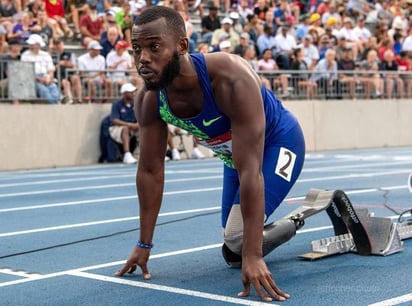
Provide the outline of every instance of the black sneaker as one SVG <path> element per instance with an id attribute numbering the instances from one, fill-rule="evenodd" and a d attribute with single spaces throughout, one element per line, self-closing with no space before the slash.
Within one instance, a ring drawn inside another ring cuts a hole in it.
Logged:
<path id="1" fill-rule="evenodd" d="M 242 257 L 240 255 L 236 254 L 229 249 L 224 243 L 222 246 L 222 253 L 223 257 L 228 265 L 233 268 L 241 268 L 242 261 Z"/>

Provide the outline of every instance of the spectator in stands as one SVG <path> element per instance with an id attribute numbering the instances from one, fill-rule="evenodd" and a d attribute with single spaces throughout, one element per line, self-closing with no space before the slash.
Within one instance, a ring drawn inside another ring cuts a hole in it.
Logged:
<path id="1" fill-rule="evenodd" d="M 12 0 L 1 0 L 0 3 L 0 24 L 5 28 L 6 32 L 7 33 L 8 33 L 12 32 L 13 24 L 14 24 L 14 20 L 13 16 L 17 15 L 17 11 L 15 6 Z"/>
<path id="2" fill-rule="evenodd" d="M 401 51 L 398 57 L 395 59 L 398 65 L 398 69 L 401 74 L 400 75 L 406 86 L 406 90 L 407 96 L 406 94 L 407 99 L 412 97 L 412 75 L 411 73 L 412 69 L 411 62 L 408 57 L 408 53 L 405 51 Z"/>
<path id="3" fill-rule="evenodd" d="M 25 12 L 21 13 L 21 18 L 14 26 L 11 33 L 8 34 L 8 40 L 16 40 L 20 43 L 22 44 L 28 39 L 30 35 L 41 30 L 40 26 L 32 22 L 32 18 L 29 13 Z"/>
<path id="4" fill-rule="evenodd" d="M 105 38 L 106 40 L 107 38 L 107 31 L 112 27 L 116 27 L 121 37 L 123 37 L 122 31 L 120 25 L 116 22 L 115 17 L 115 12 L 114 12 L 111 10 L 110 10 L 105 13 L 105 16 L 103 20 L 103 27 L 104 29 L 101 38 L 101 42 L 103 42 Z"/>
<path id="5" fill-rule="evenodd" d="M 133 21 L 135 21 L 140 14 L 146 7 L 146 1 L 142 0 L 131 0 L 130 2 L 129 0 L 130 8 L 130 12 L 133 18 Z"/>
<path id="6" fill-rule="evenodd" d="M 72 22 L 74 27 L 74 34 L 76 39 L 80 40 L 82 37 L 80 20 L 80 16 L 83 12 L 84 13 L 88 14 L 90 8 L 89 7 L 86 0 L 68 0 L 68 4 Z"/>
<path id="7" fill-rule="evenodd" d="M 122 5 L 122 9 L 118 12 L 116 13 L 115 18 L 116 22 L 120 25 L 124 39 L 128 42 L 129 45 L 131 45 L 131 30 L 133 23 L 132 15 L 131 15 L 130 11 L 131 5 L 127 2 L 126 2 Z"/>
<path id="8" fill-rule="evenodd" d="M 386 94 L 388 99 L 392 99 L 392 96 L 394 88 L 396 85 L 396 90 L 400 99 L 402 99 L 404 95 L 404 83 L 398 72 L 398 65 L 394 58 L 394 54 L 392 50 L 385 50 L 384 57 L 380 64 L 380 71 L 386 72 L 383 75 L 384 82 L 386 85 Z"/>
<path id="9" fill-rule="evenodd" d="M 321 23 L 321 16 L 317 13 L 315 13 L 310 16 L 310 20 L 309 35 L 312 30 L 315 31 L 316 31 L 317 37 L 320 37 L 325 31 Z"/>
<path id="10" fill-rule="evenodd" d="M 313 39 L 311 35 L 307 34 L 304 38 L 302 44 L 298 46 L 300 47 L 298 48 L 302 50 L 302 59 L 306 64 L 307 67 L 309 71 L 312 71 L 315 67 L 319 59 L 319 52 L 317 48 L 312 43 Z"/>
<path id="11" fill-rule="evenodd" d="M 248 32 L 250 36 L 252 42 L 256 45 L 259 36 L 264 33 L 264 22 L 258 19 L 257 14 L 252 14 L 254 15 L 248 15 L 247 18 L 247 22 L 244 27 L 244 32 Z"/>
<path id="12" fill-rule="evenodd" d="M 327 35 L 323 35 L 320 40 L 319 43 L 318 49 L 319 53 L 319 59 L 321 60 L 325 58 L 326 56 L 326 52 L 330 49 L 332 49 L 331 43 L 328 36 Z M 336 56 L 336 51 L 335 53 L 335 58 Z"/>
<path id="13" fill-rule="evenodd" d="M 254 71 L 258 73 L 259 71 L 259 66 L 258 61 L 256 57 L 256 50 L 254 46 L 252 45 L 248 45 L 241 56 L 246 60 L 253 69 Z M 261 74 L 259 74 L 263 84 L 266 88 L 271 89 L 272 87 L 268 78 L 265 77 Z"/>
<path id="14" fill-rule="evenodd" d="M 45 46 L 45 43 L 39 34 L 31 34 L 26 42 L 29 46 L 29 49 L 24 52 L 21 57 L 21 61 L 26 62 L 34 62 L 34 69 L 36 77 L 36 90 L 38 97 L 39 97 L 45 100 L 50 104 L 57 104 L 61 96 L 60 91 L 55 83 L 54 78 L 55 67 L 53 64 L 52 58 L 48 52 L 40 50 L 41 48 Z"/>
<path id="15" fill-rule="evenodd" d="M 285 98 L 289 96 L 288 87 L 288 82 L 287 77 L 285 74 L 281 73 L 277 73 L 275 72 L 280 70 L 279 69 L 277 65 L 275 60 L 272 57 L 272 50 L 270 49 L 265 49 L 262 55 L 262 58 L 258 61 L 258 65 L 259 71 L 273 72 L 274 73 L 269 76 L 272 78 L 273 82 L 273 91 L 277 90 L 275 89 L 279 87 L 280 87 L 282 91 L 282 97 Z"/>
<path id="16" fill-rule="evenodd" d="M 332 49 L 328 49 L 325 54 L 325 58 L 320 60 L 316 66 L 312 74 L 310 79 L 312 82 L 316 82 L 318 87 L 321 91 L 327 98 L 340 98 L 340 87 L 338 73 L 338 68 L 336 60 L 336 52 Z"/>
<path id="17" fill-rule="evenodd" d="M 378 48 L 377 38 L 374 36 L 372 36 L 369 38 L 364 50 L 360 56 L 360 61 L 362 61 L 366 60 L 368 52 L 371 50 L 375 50 L 377 53 L 379 46 Z"/>
<path id="18" fill-rule="evenodd" d="M 45 11 L 39 11 L 38 14 L 38 24 L 41 30 L 37 32 L 43 39 L 47 46 L 50 48 L 53 46 L 53 38 L 57 38 L 58 37 L 57 32 L 55 32 L 53 28 L 49 26 L 49 18 L 46 13 Z M 58 26 L 57 22 L 54 22 L 55 25 Z"/>
<path id="19" fill-rule="evenodd" d="M 258 36 L 257 41 L 257 47 L 259 52 L 258 56 L 263 55 L 263 52 L 268 49 L 273 50 L 275 49 L 276 45 L 275 41 L 275 37 L 272 34 L 272 25 L 265 24 L 264 27 L 264 32 L 260 35 Z"/>
<path id="20" fill-rule="evenodd" d="M 273 26 L 272 24 L 273 29 L 272 29 L 274 34 L 278 33 L 278 29 L 280 29 L 283 25 L 288 24 L 289 26 L 288 17 L 288 16 L 292 15 L 292 13 L 289 7 L 289 5 L 288 0 L 280 0 L 280 5 L 276 8 L 274 9 L 273 14 Z"/>
<path id="21" fill-rule="evenodd" d="M 122 144 L 124 153 L 123 162 L 127 164 L 132 164 L 137 162 L 130 151 L 130 140 L 132 136 L 138 137 L 139 125 L 136 118 L 134 108 L 134 97 L 137 89 L 130 83 L 126 83 L 121 86 L 120 92 L 123 98 L 112 104 L 111 115 L 110 113 L 111 125 L 109 128 L 110 137 L 118 143 Z"/>
<path id="22" fill-rule="evenodd" d="M 330 26 L 332 22 L 333 23 L 339 23 L 340 26 L 341 15 L 337 12 L 337 8 L 335 3 L 332 3 L 328 2 L 328 10 L 321 14 L 321 23 L 325 26 Z"/>
<path id="23" fill-rule="evenodd" d="M 233 21 L 229 17 L 225 17 L 221 22 L 222 26 L 221 28 L 214 31 L 213 34 L 212 38 L 211 45 L 214 46 L 218 45 L 219 41 L 219 39 L 223 33 L 229 35 L 230 42 L 232 47 L 231 51 L 233 51 L 234 46 L 238 45 L 240 43 L 240 39 L 239 34 L 238 34 L 234 31 L 232 27 Z"/>
<path id="24" fill-rule="evenodd" d="M 239 13 L 240 19 L 240 23 L 241 23 L 243 27 L 247 21 L 247 16 L 249 15 L 253 15 L 252 3 L 251 5 L 249 0 L 240 0 L 240 2 L 237 7 L 237 12 Z"/>
<path id="25" fill-rule="evenodd" d="M 105 12 L 109 10 L 111 6 L 111 0 L 87 0 L 87 4 L 90 6 L 95 6 L 96 8 L 97 13 L 99 16 L 105 14 Z"/>
<path id="26" fill-rule="evenodd" d="M 365 48 L 366 48 L 368 40 L 372 35 L 369 29 L 365 27 L 365 18 L 362 16 L 358 17 L 358 18 L 356 27 L 353 29 L 352 33 L 356 38 L 362 45 L 362 50 L 361 48 L 360 53 L 362 53 Z"/>
<path id="27" fill-rule="evenodd" d="M 218 10 L 219 8 L 215 5 L 213 1 L 209 1 L 207 5 L 209 11 L 208 15 L 204 16 L 201 20 L 202 36 L 202 42 L 206 42 L 210 45 L 212 40 L 213 32 L 216 30 L 221 28 L 221 25 L 220 20 L 218 14 Z"/>
<path id="28" fill-rule="evenodd" d="M 44 0 L 43 3 L 44 3 L 45 11 L 49 19 L 50 24 L 56 28 L 59 32 L 63 31 L 65 37 L 69 38 L 69 39 L 73 38 L 73 33 L 71 29 L 70 29 L 66 20 L 65 17 L 64 7 L 63 0 Z"/>
<path id="29" fill-rule="evenodd" d="M 284 23 L 281 27 L 281 32 L 275 36 L 275 59 L 279 69 L 288 70 L 289 66 L 290 58 L 293 53 L 293 51 L 297 46 L 295 38 L 289 32 L 290 28 L 290 24 Z"/>
<path id="30" fill-rule="evenodd" d="M 383 61 L 385 52 L 388 50 L 392 50 L 393 45 L 390 38 L 388 37 L 386 37 L 379 43 L 378 48 L 378 57 L 379 61 Z"/>
<path id="31" fill-rule="evenodd" d="M 236 33 L 240 35 L 243 31 L 243 27 L 241 23 L 239 21 L 240 17 L 238 13 L 234 11 L 233 11 L 229 13 L 229 18 L 232 19 L 233 22 L 232 27 Z"/>
<path id="32" fill-rule="evenodd" d="M 79 75 L 74 71 L 68 71 L 68 69 L 75 70 L 76 68 L 76 58 L 74 54 L 66 51 L 64 47 L 64 43 L 63 39 L 58 39 L 53 41 L 55 52 L 54 56 L 55 60 L 56 71 L 55 76 L 61 83 L 63 89 L 64 97 L 64 102 L 68 104 L 77 103 L 82 103 L 82 87 Z M 75 102 L 73 98 L 72 89 L 75 94 L 77 100 Z"/>
<path id="33" fill-rule="evenodd" d="M 316 11 L 320 16 L 324 15 L 324 14 L 329 12 L 331 7 L 333 7 L 333 4 L 330 3 L 330 0 L 322 0 L 319 4 L 316 9 Z"/>
<path id="34" fill-rule="evenodd" d="M 307 34 L 308 35 L 310 24 L 310 16 L 307 14 L 305 14 L 301 16 L 301 22 L 297 25 L 297 29 L 296 36 L 297 42 L 302 42 L 304 38 Z"/>
<path id="35" fill-rule="evenodd" d="M 1 56 L 0 58 L 0 62 L 1 68 L 0 70 L 2 74 L 0 77 L 1 78 L 0 83 L 0 97 L 4 98 L 8 97 L 8 62 L 13 61 L 20 61 L 21 56 L 22 46 L 19 42 L 15 41 L 11 41 L 8 45 L 8 50 L 7 54 Z M 16 105 L 19 104 L 19 100 L 13 100 L 12 103 Z"/>
<path id="36" fill-rule="evenodd" d="M 248 33 L 244 32 L 240 34 L 240 43 L 236 46 L 235 47 L 233 53 L 242 56 L 242 53 L 243 55 L 245 50 L 250 44 L 250 36 Z"/>
<path id="37" fill-rule="evenodd" d="M 108 73 L 108 77 L 113 83 L 119 87 L 126 83 L 132 83 L 135 87 L 139 87 L 141 84 L 140 78 L 135 74 L 129 75 L 129 72 L 127 72 L 133 68 L 132 59 L 131 55 L 127 52 L 128 44 L 126 40 L 121 40 L 116 43 L 115 49 L 110 52 L 107 56 L 106 61 L 106 66 L 109 71 Z"/>
<path id="38" fill-rule="evenodd" d="M 337 61 L 338 65 L 339 77 L 340 83 L 348 87 L 349 95 L 350 99 L 355 99 L 355 90 L 357 79 L 354 72 L 356 68 L 355 62 L 352 56 L 352 49 L 347 47 L 343 49 L 342 57 Z"/>
<path id="39" fill-rule="evenodd" d="M 82 44 L 87 47 L 89 43 L 94 40 L 99 41 L 102 33 L 104 31 L 102 18 L 97 15 L 97 11 L 95 6 L 86 5 L 84 10 L 84 14 L 80 17 L 80 29 L 82 36 Z"/>
<path id="40" fill-rule="evenodd" d="M 297 90 L 299 94 L 302 89 L 306 91 L 306 95 L 307 99 L 312 99 L 316 93 L 317 89 L 317 84 L 310 79 L 309 68 L 304 58 L 304 54 L 303 49 L 299 48 L 294 50 L 293 59 L 291 65 L 291 70 L 295 70 L 300 72 L 292 75 L 292 86 Z"/>
<path id="41" fill-rule="evenodd" d="M 117 42 L 121 40 L 121 35 L 117 27 L 109 27 L 107 31 L 102 33 L 101 39 L 100 41 L 103 49 L 101 51 L 101 55 L 102 55 L 106 58 L 109 52 L 113 50 L 114 49 Z"/>
<path id="42" fill-rule="evenodd" d="M 87 45 L 88 52 L 82 55 L 78 59 L 78 67 L 82 80 L 85 84 L 88 90 L 88 99 L 91 99 L 92 103 L 96 98 L 96 86 L 99 88 L 105 88 L 107 97 L 111 97 L 112 82 L 108 80 L 104 70 L 106 70 L 105 59 L 100 53 L 102 47 L 98 41 L 93 40 Z M 102 102 L 104 102 L 104 98 Z"/>
<path id="43" fill-rule="evenodd" d="M 373 49 L 368 52 L 366 60 L 362 61 L 360 64 L 360 69 L 362 72 L 360 80 L 365 87 L 366 98 L 369 98 L 372 91 L 374 92 L 372 96 L 374 98 L 380 98 L 382 95 L 384 87 L 383 81 L 379 72 L 379 67 L 380 65 L 377 52 Z"/>
<path id="44" fill-rule="evenodd" d="M 257 0 L 254 6 L 253 11 L 257 18 L 263 21 L 265 21 L 265 16 L 266 12 L 270 10 L 269 5 L 268 7 L 268 2 L 264 0 Z M 272 27 L 273 29 L 273 26 Z"/>

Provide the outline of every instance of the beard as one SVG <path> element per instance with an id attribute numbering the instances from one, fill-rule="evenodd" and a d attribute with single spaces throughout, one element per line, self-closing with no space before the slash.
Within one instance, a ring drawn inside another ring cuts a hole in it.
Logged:
<path id="1" fill-rule="evenodd" d="M 156 82 L 152 82 L 144 79 L 146 89 L 149 90 L 159 90 L 171 84 L 175 77 L 179 74 L 180 70 L 180 63 L 179 56 L 177 51 L 176 50 L 173 54 L 172 58 L 167 64 L 164 68 L 161 74 L 160 79 L 160 80 Z"/>

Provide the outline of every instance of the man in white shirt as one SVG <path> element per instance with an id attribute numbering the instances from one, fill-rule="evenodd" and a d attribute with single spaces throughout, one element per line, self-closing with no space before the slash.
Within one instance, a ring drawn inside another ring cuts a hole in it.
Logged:
<path id="1" fill-rule="evenodd" d="M 52 60 L 50 54 L 39 49 L 45 46 L 45 43 L 41 36 L 37 34 L 33 34 L 25 41 L 29 45 L 29 49 L 24 52 L 21 57 L 22 62 L 34 62 L 34 69 L 36 77 L 36 90 L 38 97 L 39 97 L 45 100 L 50 104 L 57 104 L 61 97 L 60 91 L 58 87 L 54 81 L 54 75 L 55 67 Z"/>
<path id="2" fill-rule="evenodd" d="M 102 50 L 102 47 L 98 41 L 92 39 L 87 46 L 88 52 L 82 55 L 78 59 L 78 67 L 82 80 L 88 89 L 88 93 L 89 99 L 95 99 L 96 95 L 96 86 L 106 89 L 106 96 L 111 97 L 112 81 L 107 78 L 105 72 L 106 66 L 106 62 L 104 57 L 100 54 L 100 50 Z M 105 102 L 105 98 L 103 98 L 102 102 Z"/>
<path id="3" fill-rule="evenodd" d="M 365 27 L 365 18 L 362 16 L 360 16 L 357 21 L 357 25 L 353 30 L 352 32 L 353 34 L 357 39 L 359 41 L 362 43 L 363 47 L 365 47 L 368 41 L 371 36 L 371 34 L 370 30 Z"/>
<path id="4" fill-rule="evenodd" d="M 289 34 L 290 26 L 289 24 L 284 24 L 281 28 L 281 32 L 275 37 L 276 55 L 276 61 L 279 68 L 285 70 L 289 70 L 289 59 L 293 52 L 293 51 L 297 46 L 296 42 L 295 37 Z"/>
<path id="5" fill-rule="evenodd" d="M 312 71 L 315 67 L 318 62 L 319 58 L 319 54 L 318 49 L 314 46 L 312 42 L 313 40 L 312 36 L 308 34 L 304 37 L 303 42 L 300 46 L 298 47 L 302 49 L 303 53 L 303 60 L 306 63 L 309 70 Z"/>

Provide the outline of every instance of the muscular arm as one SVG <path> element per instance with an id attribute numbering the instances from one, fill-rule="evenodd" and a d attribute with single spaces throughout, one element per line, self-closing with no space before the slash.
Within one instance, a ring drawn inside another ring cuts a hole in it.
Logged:
<path id="1" fill-rule="evenodd" d="M 164 184 L 164 161 L 166 149 L 167 137 L 167 125 L 157 117 L 157 108 L 155 93 L 142 91 L 137 94 L 136 107 L 136 116 L 140 125 L 139 135 L 140 145 L 140 151 L 138 168 L 136 178 L 137 193 L 139 198 L 140 218 L 140 241 L 151 244 L 158 214 L 161 206 Z"/>
<path id="2" fill-rule="evenodd" d="M 262 165 L 265 129 L 265 118 L 261 94 L 261 87 L 260 80 L 244 61 L 237 57 L 231 57 L 230 61 L 234 62 L 231 66 L 225 58 L 224 62 L 212 66 L 217 67 L 225 66 L 225 72 L 220 72 L 218 77 L 213 80 L 217 103 L 220 109 L 231 119 L 233 160 L 239 175 L 240 189 L 240 202 L 244 225 L 243 245 L 242 252 L 244 257 L 262 257 L 262 237 L 264 218 L 264 183 L 262 171 Z"/>

